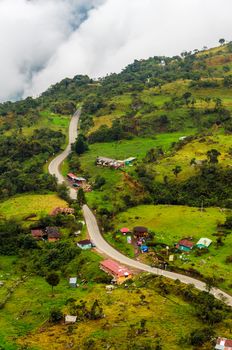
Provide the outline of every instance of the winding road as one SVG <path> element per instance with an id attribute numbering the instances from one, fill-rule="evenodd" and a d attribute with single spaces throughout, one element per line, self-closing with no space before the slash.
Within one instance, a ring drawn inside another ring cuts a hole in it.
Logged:
<path id="1" fill-rule="evenodd" d="M 95 245 L 98 251 L 107 256 L 122 263 L 135 269 L 148 272 L 154 274 L 158 275 L 162 275 L 168 278 L 175 280 L 177 279 L 186 284 L 192 284 L 199 290 L 205 290 L 205 283 L 196 279 L 180 274 L 152 267 L 135 260 L 129 258 L 124 255 L 115 249 L 105 241 L 101 234 L 96 218 L 92 211 L 91 211 L 87 205 L 83 205 L 83 213 L 84 217 L 87 227 L 89 235 L 92 241 Z M 50 162 L 49 167 L 49 173 L 56 176 L 59 184 L 63 183 L 65 180 L 60 171 L 60 166 L 61 164 L 69 154 L 71 151 L 71 145 L 75 140 L 77 136 L 78 131 L 77 130 L 81 111 L 79 109 L 73 116 L 70 123 L 69 130 L 69 143 L 65 150 Z M 217 288 L 213 288 L 210 292 L 212 294 L 218 299 L 224 299 L 227 305 L 232 306 L 232 296 L 224 292 Z M 70 196 L 72 199 L 76 199 L 76 190 L 70 187 Z"/>

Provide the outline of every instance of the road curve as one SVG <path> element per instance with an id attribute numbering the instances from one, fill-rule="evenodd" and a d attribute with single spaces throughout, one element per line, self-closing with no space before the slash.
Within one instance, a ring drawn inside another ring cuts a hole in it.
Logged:
<path id="1" fill-rule="evenodd" d="M 52 160 L 49 165 L 48 170 L 51 175 L 55 175 L 59 184 L 61 184 L 66 181 L 65 180 L 60 171 L 60 166 L 70 153 L 71 151 L 71 144 L 75 142 L 77 135 L 77 131 L 80 115 L 80 110 L 77 110 L 73 116 L 70 122 L 69 129 L 69 141 L 67 146 L 65 150 Z M 72 199 L 76 199 L 76 191 L 75 189 L 70 187 L 70 196 Z"/>
<path id="2" fill-rule="evenodd" d="M 173 280 L 177 279 L 186 284 L 192 284 L 199 290 L 205 290 L 205 283 L 196 279 L 180 274 L 156 268 L 150 266 L 129 258 L 124 255 L 115 249 L 105 241 L 101 234 L 96 218 L 92 211 L 91 211 L 87 205 L 83 205 L 83 213 L 84 217 L 87 227 L 89 235 L 92 241 L 95 245 L 98 251 L 111 258 L 120 262 L 121 263 L 136 269 L 158 275 L 162 275 Z M 73 116 L 70 123 L 69 132 L 69 143 L 65 150 L 50 162 L 49 167 L 49 173 L 56 176 L 60 184 L 66 181 L 60 172 L 60 166 L 61 164 L 69 154 L 71 151 L 71 145 L 75 140 L 77 136 L 77 129 L 80 116 L 80 110 L 78 110 Z M 226 304 L 232 307 L 232 296 L 231 296 L 217 288 L 213 288 L 210 293 L 214 295 L 218 299 L 224 298 Z M 72 199 L 76 199 L 76 191 L 70 187 L 70 195 Z"/>

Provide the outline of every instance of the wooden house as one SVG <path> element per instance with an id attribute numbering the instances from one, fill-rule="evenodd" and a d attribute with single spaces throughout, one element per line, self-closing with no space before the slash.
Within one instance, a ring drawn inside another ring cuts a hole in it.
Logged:
<path id="1" fill-rule="evenodd" d="M 37 240 L 42 240 L 44 235 L 44 233 L 42 229 L 32 229 L 31 232 L 32 237 Z"/>
<path id="2" fill-rule="evenodd" d="M 146 227 L 140 226 L 136 226 L 138 227 L 134 227 L 133 232 L 134 236 L 137 238 L 144 238 L 148 237 L 148 229 Z"/>
<path id="3" fill-rule="evenodd" d="M 103 261 L 100 263 L 100 268 L 105 272 L 111 275 L 112 276 L 114 281 L 118 284 L 120 284 L 131 278 L 132 278 L 132 272 L 127 268 L 112 260 L 108 259 Z"/>
<path id="4" fill-rule="evenodd" d="M 60 238 L 60 233 L 58 228 L 56 227 L 48 226 L 50 227 L 46 227 L 45 232 L 47 236 L 48 241 L 50 242 L 54 242 L 59 240 Z"/>

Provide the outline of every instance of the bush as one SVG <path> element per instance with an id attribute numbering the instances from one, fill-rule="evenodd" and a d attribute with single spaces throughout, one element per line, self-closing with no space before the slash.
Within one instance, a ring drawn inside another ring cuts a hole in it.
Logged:
<path id="1" fill-rule="evenodd" d="M 189 341 L 191 345 L 196 346 L 200 346 L 204 344 L 206 342 L 210 340 L 214 335 L 214 331 L 212 328 L 208 327 L 207 328 L 203 328 L 197 329 L 191 332 Z"/>
<path id="2" fill-rule="evenodd" d="M 58 323 L 62 320 L 64 316 L 61 310 L 57 308 L 55 308 L 51 310 L 50 313 L 49 321 L 52 323 Z"/>

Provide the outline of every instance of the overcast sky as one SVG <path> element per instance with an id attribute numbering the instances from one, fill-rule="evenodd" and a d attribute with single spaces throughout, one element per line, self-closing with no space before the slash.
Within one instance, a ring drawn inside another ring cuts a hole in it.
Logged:
<path id="1" fill-rule="evenodd" d="M 145 58 L 156 55 L 175 55 L 185 50 L 200 49 L 205 45 L 209 47 L 217 45 L 219 37 L 232 41 L 232 0 L 227 0 L 0 0 L 0 101 L 31 95 L 36 96 L 46 89 L 52 84 L 66 77 L 72 77 L 77 74 L 87 74 L 94 78 L 113 72 L 119 72 L 122 68 L 135 59 Z"/>

